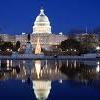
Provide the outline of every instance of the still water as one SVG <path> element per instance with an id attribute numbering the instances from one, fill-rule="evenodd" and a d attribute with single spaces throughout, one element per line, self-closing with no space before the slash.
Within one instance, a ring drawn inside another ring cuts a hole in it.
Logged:
<path id="1" fill-rule="evenodd" d="M 88 61 L 64 60 L 0 60 L 0 100 L 47 100 L 71 100 L 75 99 L 80 100 L 84 100 L 82 99 L 89 100 L 87 99 L 96 100 L 97 98 L 100 100 L 100 62 L 98 61 Z"/>

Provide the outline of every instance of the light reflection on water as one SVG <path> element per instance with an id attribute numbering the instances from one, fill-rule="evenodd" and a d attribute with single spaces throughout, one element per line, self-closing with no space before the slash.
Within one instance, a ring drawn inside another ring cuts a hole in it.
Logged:
<path id="1" fill-rule="evenodd" d="M 100 78 L 100 62 L 98 61 L 80 61 L 72 60 L 74 61 L 62 60 L 25 60 L 1 60 L 0 63 L 0 81 L 3 85 L 4 81 L 6 85 L 8 80 L 9 81 L 13 84 L 12 80 L 16 82 L 21 81 L 22 84 L 26 84 L 27 83 L 30 87 L 31 85 L 32 90 L 34 90 L 34 98 L 41 99 L 39 100 L 51 99 L 55 99 L 50 94 L 54 93 L 52 92 L 58 92 L 56 91 L 57 90 L 53 91 L 53 87 L 55 84 L 56 81 L 58 84 L 62 84 L 63 86 L 69 88 L 70 86 L 68 87 L 68 83 L 70 84 L 73 89 L 73 91 L 78 89 L 81 85 L 82 88 L 85 87 L 83 86 L 90 87 L 90 89 L 94 89 L 94 88 L 98 90 L 100 86 L 99 84 Z M 58 90 L 60 91 L 64 91 L 65 93 L 69 92 L 66 90 L 66 91 L 62 88 Z M 95 89 L 92 94 L 99 95 Z M 70 95 L 75 95 L 75 92 L 71 93 L 73 94 L 70 93 Z M 91 94 L 87 94 L 84 96 L 88 96 Z M 29 100 L 26 98 L 24 98 L 24 100 Z M 73 86 L 77 88 L 75 89 L 74 90 Z M 57 84 L 55 88 L 59 88 L 57 86 Z M 83 92 L 84 89 L 82 89 L 81 92 Z M 80 95 L 78 95 L 78 91 L 77 93 L 77 96 L 80 96 Z M 67 82 L 66 84 L 65 86 L 65 82 Z M 86 87 L 86 91 L 88 90 Z M 20 85 L 21 87 L 23 86 L 21 85 Z M 81 94 L 82 97 L 83 94 Z M 0 87 L 1 89 L 1 84 Z M 6 92 L 5 95 L 6 97 Z M 59 97 L 58 99 L 60 100 Z M 6 100 L 8 99 L 3 99 Z M 56 96 L 58 96 L 57 94 Z M 23 89 L 24 91 L 24 88 Z"/>

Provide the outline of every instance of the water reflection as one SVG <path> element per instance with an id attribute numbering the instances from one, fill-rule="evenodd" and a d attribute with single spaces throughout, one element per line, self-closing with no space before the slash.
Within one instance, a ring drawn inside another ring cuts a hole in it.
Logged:
<path id="1" fill-rule="evenodd" d="M 50 93 L 51 87 L 51 81 L 37 80 L 39 81 L 33 81 L 33 86 L 34 92 L 36 96 L 36 98 L 40 100 L 44 100 L 47 99 Z"/>
<path id="2" fill-rule="evenodd" d="M 100 62 L 98 61 L 97 63 L 96 72 L 98 72 L 99 74 L 100 70 Z"/>
<path id="3" fill-rule="evenodd" d="M 42 77 L 41 65 L 41 61 L 40 60 L 36 60 L 35 63 L 35 67 L 37 75 L 38 80 L 40 77 L 40 72 Z"/>
<path id="4" fill-rule="evenodd" d="M 52 84 L 56 79 L 59 83 L 63 83 L 63 80 L 73 80 L 75 82 L 79 83 L 83 83 L 87 84 L 87 83 L 91 84 L 94 82 L 92 81 L 100 80 L 100 62 L 98 61 L 96 62 L 95 60 L 95 64 L 90 64 L 86 62 L 77 61 L 75 60 L 71 61 L 65 60 L 31 60 L 1 60 L 0 63 L 0 80 L 12 80 L 10 79 L 18 80 L 22 80 L 22 83 L 28 83 L 28 85 L 31 85 L 34 91 L 34 93 L 37 99 L 42 100 L 40 99 L 44 100 L 47 99 L 50 94 L 51 88 L 52 88 Z"/>
<path id="5" fill-rule="evenodd" d="M 98 63 L 97 61 L 97 65 L 94 66 L 90 65 L 92 66 L 86 65 L 83 63 L 72 61 L 74 62 L 68 62 L 66 67 L 66 62 L 62 62 L 62 65 L 60 69 L 62 73 L 64 73 L 67 77 L 68 75 L 68 79 L 74 79 L 75 81 L 76 78 L 80 80 L 78 81 L 85 80 L 96 80 L 99 78 L 95 77 L 99 74 L 100 68 Z"/>

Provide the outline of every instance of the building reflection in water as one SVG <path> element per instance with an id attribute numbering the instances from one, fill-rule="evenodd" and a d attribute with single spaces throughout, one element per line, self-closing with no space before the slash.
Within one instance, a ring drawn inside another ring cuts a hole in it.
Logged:
<path id="1" fill-rule="evenodd" d="M 22 84 L 24 82 L 33 83 L 31 84 L 30 84 L 34 90 L 34 92 L 36 96 L 36 98 L 40 100 L 41 99 L 47 99 L 49 95 L 51 90 L 51 86 L 53 81 L 57 80 L 60 82 L 58 83 L 63 83 L 63 80 L 73 80 L 77 82 L 87 83 L 88 82 L 95 80 L 100 80 L 100 62 L 95 62 L 95 66 L 93 65 L 88 65 L 83 62 L 79 62 L 75 60 L 71 61 L 67 60 L 34 60 L 36 61 L 30 60 L 0 60 L 0 79 L 3 80 L 15 79 L 16 80 L 22 80 Z"/>
<path id="2" fill-rule="evenodd" d="M 39 100 L 43 100 L 47 99 L 50 93 L 51 87 L 51 81 L 47 80 L 49 81 L 41 80 L 35 80 L 37 81 L 33 81 L 33 86 L 34 92 L 36 96 L 37 99 Z"/>
<path id="3" fill-rule="evenodd" d="M 36 98 L 40 100 L 44 100 L 47 99 L 51 89 L 51 81 L 47 80 L 41 80 L 40 75 L 42 71 L 41 69 L 42 65 L 41 67 L 41 61 L 39 60 L 34 61 L 34 63 L 33 65 L 33 61 L 27 60 L 26 60 L 24 64 L 25 66 L 25 74 L 27 77 L 27 82 L 29 83 L 31 80 L 32 82 L 33 87 L 32 85 Z M 33 77 L 34 77 L 34 76 L 34 72 L 36 77 L 35 76 L 35 81 Z M 25 82 L 24 79 L 23 82 Z"/>
<path id="4" fill-rule="evenodd" d="M 33 88 L 34 89 L 34 92 L 37 99 L 39 100 L 46 100 L 48 97 L 50 93 L 50 90 L 51 90 L 51 81 L 50 80 L 43 80 L 40 78 L 40 74 L 42 78 L 42 70 L 41 70 L 42 65 L 41 65 L 41 61 L 39 60 L 34 61 L 34 64 L 35 66 L 32 68 L 31 70 L 29 69 L 30 71 L 27 72 L 30 72 L 30 76 L 34 75 L 32 73 L 34 72 L 34 69 L 35 69 L 36 72 L 37 78 L 36 80 L 32 80 Z M 32 64 L 28 62 L 28 64 L 27 64 L 27 61 L 25 65 L 28 65 L 27 67 L 29 68 L 29 64 Z M 34 68 L 34 67 L 36 67 Z M 46 63 L 47 64 L 47 63 Z M 46 66 L 47 66 L 47 65 Z M 28 73 L 29 74 L 29 73 Z"/>

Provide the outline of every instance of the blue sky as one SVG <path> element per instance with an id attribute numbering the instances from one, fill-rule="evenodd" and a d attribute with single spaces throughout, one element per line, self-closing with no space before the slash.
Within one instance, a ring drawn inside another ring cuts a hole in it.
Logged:
<path id="1" fill-rule="evenodd" d="M 53 33 L 57 33 L 62 32 L 66 34 L 66 33 L 72 29 L 76 28 L 80 28 L 85 29 L 86 26 L 88 29 L 92 29 L 98 26 L 100 26 L 100 0 L 0 0 L 0 33 L 18 34 L 22 32 L 32 33 L 32 26 L 36 17 L 39 13 L 39 11 L 41 7 L 42 4 L 43 6 L 46 14 L 49 18 L 50 22 L 51 22 L 52 30 Z"/>

